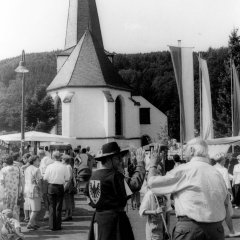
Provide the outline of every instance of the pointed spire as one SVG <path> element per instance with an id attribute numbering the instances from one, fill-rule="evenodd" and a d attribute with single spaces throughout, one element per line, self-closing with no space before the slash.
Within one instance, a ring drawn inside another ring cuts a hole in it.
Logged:
<path id="1" fill-rule="evenodd" d="M 103 43 L 100 25 L 99 20 L 96 3 L 95 0 L 69 0 L 69 6 L 68 15 L 67 26 L 65 42 L 65 49 L 71 48 L 72 47 L 76 45 L 84 34 L 84 32 L 88 29 L 90 30 L 99 43 L 102 48 L 103 48 Z"/>

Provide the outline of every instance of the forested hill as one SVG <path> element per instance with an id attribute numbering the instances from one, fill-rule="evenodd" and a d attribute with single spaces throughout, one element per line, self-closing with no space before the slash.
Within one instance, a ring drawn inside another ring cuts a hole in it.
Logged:
<path id="1" fill-rule="evenodd" d="M 123 78 L 134 90 L 135 94 L 140 94 L 147 99 L 167 115 L 169 120 L 169 131 L 170 137 L 179 138 L 179 104 L 177 91 L 171 59 L 169 51 L 158 52 L 142 54 L 119 54 L 115 56 L 114 61 L 115 66 Z M 228 65 L 229 57 L 227 48 L 214 49 L 210 48 L 207 52 L 201 54 L 208 62 L 210 76 L 212 95 L 213 107 L 214 127 L 216 131 L 216 136 L 224 136 L 230 133 L 231 128 L 230 124 L 231 120 L 230 99 L 230 81 Z M 0 131 L 4 130 L 11 131 L 20 129 L 21 91 L 21 79 L 17 77 L 14 69 L 18 66 L 21 56 L 0 61 Z M 26 54 L 26 64 L 29 71 L 26 75 L 26 93 L 27 97 L 31 97 L 38 86 L 43 85 L 48 86 L 56 74 L 56 52 L 47 52 L 43 53 Z M 194 54 L 195 103 L 196 129 L 199 127 L 199 112 L 198 67 L 197 54 Z"/>

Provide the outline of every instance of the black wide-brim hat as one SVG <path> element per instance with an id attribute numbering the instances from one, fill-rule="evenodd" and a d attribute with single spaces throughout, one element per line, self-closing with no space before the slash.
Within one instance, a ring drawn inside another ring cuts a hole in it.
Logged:
<path id="1" fill-rule="evenodd" d="M 121 151 L 121 149 L 117 143 L 118 142 L 110 142 L 108 143 L 107 143 L 102 146 L 100 154 L 95 157 L 96 160 L 99 161 L 100 161 L 105 158 L 109 156 L 115 155 L 118 154 L 123 154 L 128 152 L 130 150 L 128 149 L 122 149 Z"/>

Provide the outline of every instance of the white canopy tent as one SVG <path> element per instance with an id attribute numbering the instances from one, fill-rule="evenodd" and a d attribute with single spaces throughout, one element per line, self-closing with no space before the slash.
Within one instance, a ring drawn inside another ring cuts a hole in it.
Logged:
<path id="1" fill-rule="evenodd" d="M 28 131 L 30 132 L 25 132 L 25 141 L 29 141 L 44 142 L 54 142 L 69 143 L 76 139 L 77 138 L 72 137 L 68 137 L 60 135 L 50 134 L 42 132 L 32 131 Z M 2 140 L 6 142 L 14 142 L 21 141 L 21 133 L 16 133 L 14 134 L 2 135 L 0 136 L 0 140 Z"/>
<path id="2" fill-rule="evenodd" d="M 209 150 L 209 154 L 210 158 L 213 158 L 216 154 L 220 152 L 225 153 L 227 153 L 231 145 L 240 145 L 240 136 L 236 136 L 232 137 L 220 138 L 206 140 L 206 141 L 208 144 Z"/>

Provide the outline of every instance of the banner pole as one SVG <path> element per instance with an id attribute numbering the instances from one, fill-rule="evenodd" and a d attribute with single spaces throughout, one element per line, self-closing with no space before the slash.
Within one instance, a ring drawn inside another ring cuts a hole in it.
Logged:
<path id="1" fill-rule="evenodd" d="M 230 74 L 231 78 L 230 76 L 231 82 L 231 107 L 232 123 L 232 136 L 234 136 L 234 107 L 233 96 L 234 90 L 233 79 L 233 75 L 232 62 L 232 58 L 230 58 Z M 234 153 L 234 146 L 232 143 L 232 153 Z"/>
<path id="2" fill-rule="evenodd" d="M 181 151 L 181 160 L 183 160 L 183 144 L 184 140 L 183 138 L 183 134 L 182 123 L 183 125 L 182 120 L 182 116 L 181 118 L 182 114 L 182 108 L 180 103 L 179 102 L 180 106 L 180 137 Z M 182 48 L 181 47 L 181 40 L 178 40 L 178 47 Z"/>
<path id="3" fill-rule="evenodd" d="M 203 135 L 203 131 L 202 127 L 203 129 L 202 114 L 202 80 L 201 65 L 201 54 L 199 51 L 198 61 L 199 59 L 199 89 L 200 105 L 200 136 L 202 139 Z"/>

